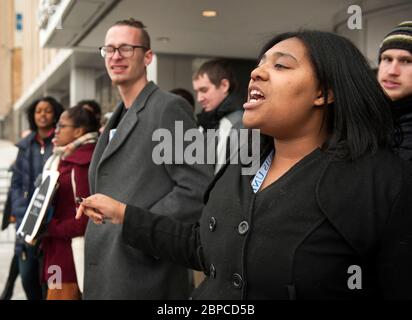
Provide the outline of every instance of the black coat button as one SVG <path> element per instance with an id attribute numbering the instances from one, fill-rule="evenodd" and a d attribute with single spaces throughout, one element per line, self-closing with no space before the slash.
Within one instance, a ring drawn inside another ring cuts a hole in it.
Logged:
<path id="1" fill-rule="evenodd" d="M 243 280 L 240 274 L 236 273 L 235 272 L 232 276 L 232 283 L 233 287 L 237 289 L 241 289 L 243 286 Z"/>
<path id="2" fill-rule="evenodd" d="M 216 269 L 214 265 L 212 263 L 210 266 L 210 277 L 212 278 L 216 278 Z"/>
<path id="3" fill-rule="evenodd" d="M 238 231 L 240 235 L 243 235 L 247 233 L 249 229 L 249 225 L 247 221 L 243 221 L 239 224 L 238 229 Z"/>
<path id="4" fill-rule="evenodd" d="M 214 231 L 216 227 L 216 223 L 217 223 L 215 218 L 213 217 L 211 217 L 209 223 L 209 229 L 212 233 Z"/>

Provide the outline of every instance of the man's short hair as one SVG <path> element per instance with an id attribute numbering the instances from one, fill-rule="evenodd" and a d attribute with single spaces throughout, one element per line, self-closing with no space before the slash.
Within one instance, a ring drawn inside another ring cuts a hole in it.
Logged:
<path id="1" fill-rule="evenodd" d="M 226 59 L 213 59 L 205 62 L 193 76 L 193 80 L 197 79 L 205 74 L 207 74 L 212 84 L 213 84 L 217 87 L 219 87 L 223 79 L 227 79 L 229 82 L 229 93 L 234 92 L 237 88 L 237 82 L 232 69 L 228 60 Z"/>
<path id="2" fill-rule="evenodd" d="M 133 18 L 128 18 L 130 19 L 120 20 L 118 21 L 113 24 L 112 27 L 117 26 L 127 26 L 135 28 L 141 30 L 141 37 L 142 43 L 140 44 L 144 46 L 148 49 L 147 50 L 151 48 L 150 40 L 150 36 L 146 30 L 146 26 L 140 21 Z"/>

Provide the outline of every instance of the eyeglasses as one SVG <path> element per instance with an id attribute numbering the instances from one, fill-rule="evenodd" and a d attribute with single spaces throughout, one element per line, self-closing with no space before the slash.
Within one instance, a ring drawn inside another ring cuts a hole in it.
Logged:
<path id="1" fill-rule="evenodd" d="M 136 48 L 141 48 L 145 50 L 145 51 L 149 49 L 148 48 L 142 45 L 121 45 L 121 46 L 117 48 L 112 46 L 103 46 L 99 48 L 100 53 L 103 58 L 110 58 L 115 54 L 116 50 L 118 51 L 120 55 L 124 58 L 129 58 L 133 56 L 135 47 Z"/>
<path id="2" fill-rule="evenodd" d="M 58 123 L 56 125 L 56 130 L 65 129 L 63 128 L 70 127 L 77 127 L 73 125 L 62 124 Z"/>

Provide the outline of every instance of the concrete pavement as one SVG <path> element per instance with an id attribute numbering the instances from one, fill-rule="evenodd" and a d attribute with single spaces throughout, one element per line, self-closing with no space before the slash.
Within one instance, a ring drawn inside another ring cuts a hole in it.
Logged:
<path id="1" fill-rule="evenodd" d="M 0 293 L 1 293 L 5 285 L 7 278 L 11 260 L 14 252 L 14 247 L 15 229 L 14 225 L 10 225 L 6 230 L 0 232 Z M 17 149 L 11 141 L 0 140 L 0 169 L 7 169 L 15 159 L 17 155 Z M 22 300 L 26 299 L 22 286 L 20 276 L 16 281 L 14 292 L 12 299 L 15 300 Z M 0 187 L 7 187 L 9 183 L 7 179 L 0 182 Z M 0 207 L 0 222 L 2 218 L 3 207 Z"/>
<path id="2" fill-rule="evenodd" d="M 1 242 L 0 240 L 0 292 L 2 292 L 6 282 L 10 265 L 14 250 L 14 242 L 9 243 Z M 21 282 L 20 275 L 16 281 L 13 295 L 12 300 L 25 300 L 26 298 Z M 13 227 L 9 227 L 9 229 L 14 229 Z M 6 232 L 2 231 L 1 233 Z"/>

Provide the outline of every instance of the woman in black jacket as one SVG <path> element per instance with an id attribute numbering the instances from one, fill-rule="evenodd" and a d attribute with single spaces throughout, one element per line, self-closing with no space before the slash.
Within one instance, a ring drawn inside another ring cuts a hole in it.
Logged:
<path id="1" fill-rule="evenodd" d="M 412 298 L 412 198 L 409 194 L 412 187 L 412 172 L 407 163 L 395 156 L 389 149 L 392 136 L 391 114 L 388 100 L 376 80 L 364 57 L 351 42 L 335 34 L 315 31 L 303 31 L 276 36 L 263 47 L 258 66 L 251 73 L 248 101 L 244 105 L 243 123 L 246 127 L 259 129 L 266 141 L 262 150 L 261 167 L 255 176 L 242 175 L 241 169 L 247 164 L 227 164 L 217 176 L 206 194 L 206 205 L 199 223 L 193 225 L 180 223 L 169 218 L 118 202 L 100 194 L 94 195 L 83 201 L 77 216 L 84 212 L 98 224 L 108 219 L 113 223 L 123 223 L 123 235 L 125 243 L 151 254 L 204 272 L 209 276 L 193 293 L 194 299 L 341 299 L 382 298 Z"/>
<path id="2" fill-rule="evenodd" d="M 35 183 L 37 178 L 42 172 L 43 166 L 52 153 L 53 146 L 52 141 L 54 134 L 54 129 L 61 114 L 64 111 L 63 106 L 52 97 L 44 97 L 33 102 L 27 109 L 27 118 L 31 132 L 17 143 L 18 153 L 13 169 L 10 189 L 11 197 L 11 212 L 16 218 L 16 230 L 19 228 L 36 187 Z M 24 290 L 28 300 L 41 300 L 43 295 L 40 283 L 40 279 L 39 260 L 37 251 L 37 247 L 26 244 L 22 239 L 16 239 L 15 253 L 19 258 L 19 272 L 21 276 Z"/>

